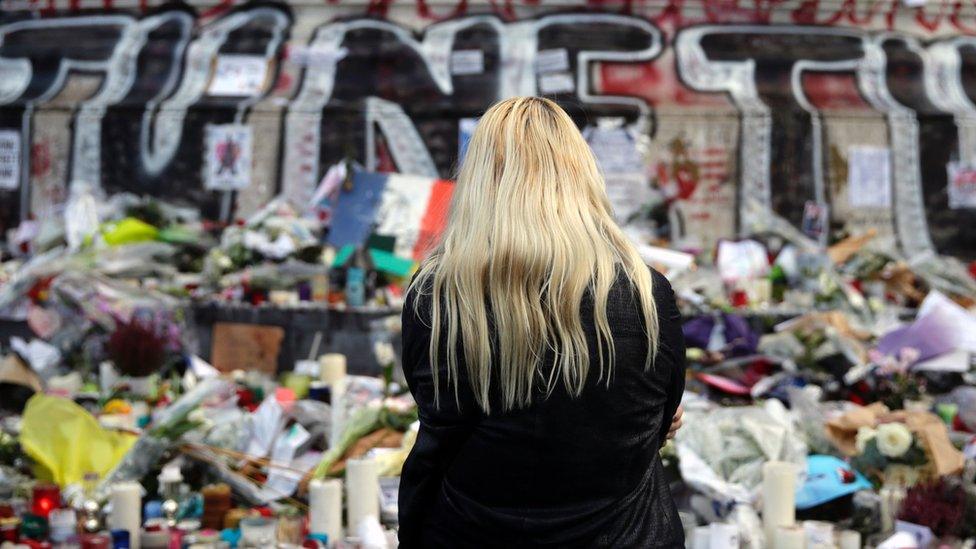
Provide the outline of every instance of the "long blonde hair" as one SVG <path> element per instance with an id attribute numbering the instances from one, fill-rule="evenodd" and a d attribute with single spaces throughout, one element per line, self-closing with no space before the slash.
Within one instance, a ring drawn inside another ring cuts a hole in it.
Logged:
<path id="1" fill-rule="evenodd" d="M 422 264 L 409 292 L 431 291 L 431 330 L 430 355 L 436 399 L 439 403 L 439 353 L 446 342 L 447 382 L 453 385 L 456 399 L 460 346 L 474 398 L 486 413 L 490 411 L 489 398 L 492 368 L 497 368 L 504 410 L 530 405 L 538 378 L 550 395 L 560 378 L 569 394 L 580 395 L 591 367 L 580 307 L 587 289 L 592 294 L 599 360 L 599 380 L 610 382 L 615 354 L 607 312 L 608 295 L 620 268 L 632 282 L 644 314 L 648 347 L 645 369 L 651 365 L 656 349 L 658 323 L 650 273 L 632 244 L 615 223 L 602 176 L 591 151 L 570 117 L 553 101 L 535 97 L 516 97 L 495 104 L 479 121 L 458 174 L 447 225 L 438 245 Z M 553 350 L 556 362 L 549 373 L 542 370 L 546 350 Z M 489 322 L 497 339 L 495 355 Z"/>

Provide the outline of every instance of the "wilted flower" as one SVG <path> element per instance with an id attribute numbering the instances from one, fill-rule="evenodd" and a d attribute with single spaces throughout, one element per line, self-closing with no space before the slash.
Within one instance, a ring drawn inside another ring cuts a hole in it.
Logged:
<path id="1" fill-rule="evenodd" d="M 859 428 L 856 435 L 855 444 L 856 449 L 859 454 L 863 454 L 868 442 L 876 437 L 877 431 L 870 427 L 863 426 Z"/>
<path id="2" fill-rule="evenodd" d="M 897 458 L 902 456 L 908 451 L 912 444 L 913 438 L 911 433 L 906 426 L 900 423 L 887 423 L 878 427 L 877 432 L 877 442 L 879 451 L 884 455 L 891 458 Z"/>

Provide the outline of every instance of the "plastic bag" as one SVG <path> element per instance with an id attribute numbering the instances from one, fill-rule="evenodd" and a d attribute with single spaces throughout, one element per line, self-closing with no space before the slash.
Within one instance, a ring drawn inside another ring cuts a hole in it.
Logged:
<path id="1" fill-rule="evenodd" d="M 114 432 L 103 429 L 94 417 L 81 407 L 68 399 L 37 394 L 29 400 L 24 411 L 20 442 L 25 451 L 37 464 L 36 474 L 39 479 L 50 480 L 62 486 L 82 481 L 87 472 L 96 472 L 102 476 L 115 467 L 136 441 L 136 437 L 126 433 Z"/>

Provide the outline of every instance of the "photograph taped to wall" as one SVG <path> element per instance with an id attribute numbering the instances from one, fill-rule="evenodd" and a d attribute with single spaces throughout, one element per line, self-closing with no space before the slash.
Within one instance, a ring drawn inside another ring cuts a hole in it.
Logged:
<path id="1" fill-rule="evenodd" d="M 12 130 L 2 130 L 0 133 L 0 189 L 7 190 L 14 190 L 19 187 L 21 156 L 21 137 L 19 132 Z"/>
<path id="2" fill-rule="evenodd" d="M 949 162 L 947 166 L 948 176 L 948 200 L 950 209 L 969 209 L 976 208 L 976 166 L 970 163 L 953 162 Z"/>
<path id="3" fill-rule="evenodd" d="M 250 126 L 239 124 L 230 124 L 226 125 L 208 125 L 207 130 L 205 169 L 206 169 L 205 188 L 211 190 L 231 191 L 246 188 L 251 182 L 253 143 L 253 134 Z"/>

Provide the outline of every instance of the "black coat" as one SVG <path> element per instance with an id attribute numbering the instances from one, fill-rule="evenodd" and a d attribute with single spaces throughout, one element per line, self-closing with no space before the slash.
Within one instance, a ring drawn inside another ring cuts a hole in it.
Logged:
<path id="1" fill-rule="evenodd" d="M 650 370 L 644 368 L 647 345 L 642 314 L 628 280 L 620 275 L 609 296 L 608 314 L 616 351 L 614 371 L 609 388 L 597 380 L 599 368 L 591 298 L 580 307 L 591 353 L 589 380 L 580 397 L 573 398 L 560 385 L 547 399 L 541 391 L 527 408 L 504 412 L 493 402 L 491 415 L 485 415 L 475 403 L 463 372 L 457 398 L 446 382 L 446 363 L 440 365 L 440 407 L 435 406 L 429 352 L 430 333 L 429 296 L 421 298 L 419 313 L 414 312 L 415 291 L 408 296 L 403 313 L 403 370 L 420 413 L 420 428 L 416 443 L 403 467 L 399 497 L 400 545 L 406 549 L 417 547 L 684 547 L 682 526 L 666 482 L 658 452 L 683 393 L 685 347 L 673 291 L 665 278 L 654 270 L 653 281 L 660 328 L 658 357 Z"/>

